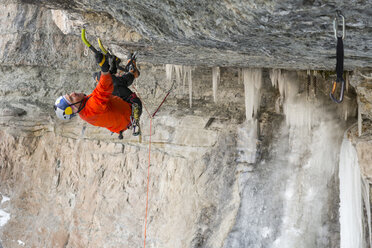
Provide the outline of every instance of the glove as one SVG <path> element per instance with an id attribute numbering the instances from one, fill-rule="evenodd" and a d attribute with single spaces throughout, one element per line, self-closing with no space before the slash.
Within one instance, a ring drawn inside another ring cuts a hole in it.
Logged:
<path id="1" fill-rule="evenodd" d="M 106 56 L 99 52 L 100 53 L 96 53 L 95 56 L 96 61 L 99 65 L 101 68 L 102 72 L 108 72 L 109 70 L 109 66 L 110 68 L 108 58 Z"/>
<path id="2" fill-rule="evenodd" d="M 117 72 L 118 65 L 120 64 L 121 60 L 114 55 L 110 58 L 109 66 L 110 64 L 110 73 L 112 74 L 116 74 Z"/>

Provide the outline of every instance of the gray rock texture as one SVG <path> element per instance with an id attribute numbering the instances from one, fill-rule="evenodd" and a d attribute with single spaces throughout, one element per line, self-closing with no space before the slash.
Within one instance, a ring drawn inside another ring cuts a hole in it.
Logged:
<path id="1" fill-rule="evenodd" d="M 315 0 L 293 1 L 238 1 L 234 0 L 202 1 L 180 1 L 176 0 L 158 1 L 103 1 L 83 0 L 67 1 L 47 0 L 32 1 L 24 0 L 20 2 L 36 4 L 58 9 L 65 9 L 69 12 L 78 12 L 81 16 L 81 23 L 90 24 L 90 30 L 99 28 L 94 26 L 98 20 L 105 18 L 124 26 L 139 34 L 136 39 L 126 39 L 124 34 L 113 36 L 112 34 L 122 31 L 112 24 L 111 29 L 107 28 L 95 31 L 99 37 L 106 39 L 109 46 L 118 46 L 127 50 L 139 50 L 146 61 L 152 63 L 201 65 L 301 69 L 319 69 L 334 70 L 335 64 L 335 50 L 336 42 L 334 37 L 333 22 L 337 10 L 341 10 L 346 19 L 345 58 L 345 69 L 350 70 L 367 67 L 371 68 L 372 54 L 372 25 L 371 16 L 372 4 L 371 0 L 353 1 L 321 1 Z"/>
<path id="2" fill-rule="evenodd" d="M 372 119 L 371 99 L 371 1 L 181 1 L 13 1 L 1 0 L 0 30 L 2 34 L 0 45 L 0 192 L 10 197 L 10 201 L 0 204 L 11 216 L 9 222 L 0 228 L 0 240 L 4 247 L 22 247 L 20 240 L 28 247 L 138 247 L 143 245 L 149 139 L 151 134 L 151 151 L 147 248 L 202 247 L 258 247 L 291 244 L 295 247 L 339 247 L 338 194 L 337 175 L 337 156 L 342 135 L 347 126 L 356 121 L 358 105 L 363 119 L 362 136 L 358 137 L 355 127 L 349 136 L 357 148 L 363 174 L 372 179 L 370 149 L 372 127 L 367 119 Z M 127 131 L 122 141 L 105 129 L 88 125 L 77 118 L 69 122 L 60 121 L 54 115 L 53 104 L 57 96 L 72 91 L 89 93 L 96 87 L 91 73 L 98 69 L 91 54 L 80 40 L 81 27 L 87 23 L 87 38 L 97 47 L 96 38 L 100 37 L 105 45 L 123 60 L 129 51 L 139 50 L 138 65 L 141 73 L 133 88 L 147 105 L 141 120 L 143 132 L 141 142 Z M 332 25 L 336 10 L 341 10 L 346 18 L 345 69 L 350 71 L 350 82 L 343 104 L 334 104 L 328 97 L 335 64 L 335 42 Z M 258 114 L 252 122 L 246 122 L 246 96 L 241 67 L 263 67 Z M 212 66 L 220 66 L 221 80 L 216 91 L 212 89 Z M 155 111 L 174 82 L 174 89 L 150 125 L 149 113 Z M 166 70 L 174 67 L 164 64 L 176 64 L 182 73 L 179 81 L 176 74 L 168 81 Z M 312 78 L 308 83 L 307 69 L 321 70 L 315 75 L 311 70 Z M 192 87 L 184 73 L 192 71 Z M 274 75 L 282 77 L 273 87 Z M 313 153 L 324 159 L 323 165 Z M 282 68 L 276 75 L 272 68 Z M 314 165 L 320 165 L 321 169 L 313 170 Z M 285 84 L 283 78 L 295 84 Z"/>

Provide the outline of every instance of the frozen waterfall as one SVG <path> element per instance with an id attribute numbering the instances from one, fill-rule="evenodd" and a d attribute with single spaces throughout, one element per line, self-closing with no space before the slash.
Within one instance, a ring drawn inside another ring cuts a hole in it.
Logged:
<path id="1" fill-rule="evenodd" d="M 298 247 L 305 248 L 320 248 L 339 247 L 338 193 L 337 170 L 341 140 L 344 131 L 333 106 L 325 108 L 324 99 L 320 98 L 309 101 L 306 96 L 306 91 L 301 91 L 299 87 L 301 83 L 296 73 L 275 71 L 270 74 L 274 86 L 279 89 L 285 120 L 278 123 L 267 155 L 256 164 L 250 165 L 250 169 L 241 169 L 240 180 L 241 205 L 235 223 L 224 244 L 225 248 L 257 247 L 290 248 Z M 259 110 L 260 92 L 260 85 L 256 83 L 260 75 L 256 70 L 243 70 L 243 78 L 245 86 L 247 119 L 254 117 Z M 255 139 L 252 134 L 245 137 Z M 246 141 L 246 145 L 250 145 L 253 141 Z"/>
<path id="2" fill-rule="evenodd" d="M 341 149 L 340 156 L 339 179 L 340 177 L 340 226 L 341 248 L 347 248 L 351 247 L 356 248 L 364 248 L 369 247 L 367 244 L 365 229 L 366 220 L 364 217 L 365 215 L 363 211 L 363 199 L 368 218 L 369 242 L 371 244 L 370 210 L 369 201 L 369 185 L 362 177 L 358 163 L 357 152 L 345 134 Z"/>

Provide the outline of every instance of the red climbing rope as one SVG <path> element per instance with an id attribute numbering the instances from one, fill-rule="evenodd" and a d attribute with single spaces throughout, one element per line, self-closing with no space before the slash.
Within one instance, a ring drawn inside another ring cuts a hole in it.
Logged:
<path id="1" fill-rule="evenodd" d="M 149 145 L 149 149 L 148 166 L 147 184 L 147 192 L 146 205 L 145 222 L 144 240 L 144 248 L 146 247 L 146 241 L 147 223 L 148 205 L 149 191 L 149 187 L 150 169 L 150 165 L 151 147 L 151 142 L 152 124 L 152 118 L 150 118 L 150 128 Z"/>
<path id="2" fill-rule="evenodd" d="M 168 91 L 168 92 L 154 113 L 151 115 L 146 106 L 142 100 L 140 95 L 134 85 L 132 85 L 133 88 L 136 92 L 137 97 L 141 100 L 142 104 L 144 107 L 146 111 L 149 116 L 150 122 L 150 126 L 149 145 L 149 149 L 148 164 L 147 183 L 147 187 L 146 204 L 145 219 L 144 238 L 144 248 L 146 247 L 147 223 L 148 209 L 149 190 L 150 172 L 150 168 L 151 148 L 151 142 L 152 124 L 152 120 L 170 93 L 173 87 L 173 84 L 171 90 Z"/>
<path id="3" fill-rule="evenodd" d="M 166 95 L 165 97 L 159 106 L 156 110 L 152 115 L 152 117 L 154 117 L 162 105 L 163 104 L 170 93 L 170 90 Z"/>

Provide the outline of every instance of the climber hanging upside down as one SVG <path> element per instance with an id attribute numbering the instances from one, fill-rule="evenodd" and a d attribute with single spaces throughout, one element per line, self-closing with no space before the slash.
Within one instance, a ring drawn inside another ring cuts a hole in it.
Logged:
<path id="1" fill-rule="evenodd" d="M 75 92 L 58 97 L 55 103 L 54 108 L 57 117 L 66 121 L 79 114 L 80 118 L 95 126 L 104 127 L 112 132 L 120 134 L 119 138 L 122 139 L 122 132 L 129 128 L 134 127 L 133 134 L 138 135 L 140 131 L 135 132 L 136 124 L 139 129 L 138 123 L 142 110 L 142 104 L 139 98 L 128 88 L 140 74 L 136 66 L 134 58 L 129 65 L 129 71 L 120 76 L 116 73 L 120 60 L 115 57 L 111 59 L 99 52 L 95 53 L 96 62 L 101 66 L 101 71 L 94 74 L 94 78 L 98 83 L 96 87 L 91 94 L 87 96 L 83 93 L 75 93 Z"/>

